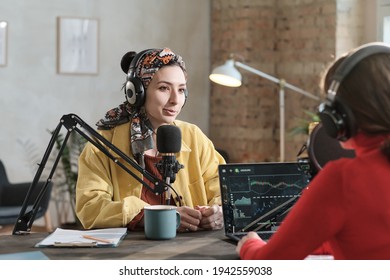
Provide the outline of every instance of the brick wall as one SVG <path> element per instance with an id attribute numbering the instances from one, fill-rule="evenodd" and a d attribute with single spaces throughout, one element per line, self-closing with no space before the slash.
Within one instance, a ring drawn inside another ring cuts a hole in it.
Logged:
<path id="1" fill-rule="evenodd" d="M 278 78 L 283 78 L 289 83 L 319 96 L 319 78 L 326 66 L 334 57 L 336 45 L 336 0 L 211 0 L 212 17 L 211 24 L 212 47 L 211 54 L 213 67 L 222 64 L 232 52 L 238 55 L 237 60 Z M 228 151 L 232 162 L 279 161 L 279 104 L 278 85 L 244 70 L 240 70 L 243 77 L 243 85 L 238 88 L 228 88 L 212 83 L 210 102 L 210 137 L 218 148 Z M 315 111 L 320 103 L 286 88 L 285 108 L 286 132 L 286 160 L 296 160 L 296 155 L 301 147 L 308 139 L 305 135 L 292 135 L 288 132 L 300 124 L 299 118 L 308 118 L 304 110 Z"/>

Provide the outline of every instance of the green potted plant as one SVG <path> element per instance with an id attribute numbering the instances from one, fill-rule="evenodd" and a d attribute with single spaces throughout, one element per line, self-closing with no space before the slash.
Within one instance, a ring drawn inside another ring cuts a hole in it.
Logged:
<path id="1" fill-rule="evenodd" d="M 305 118 L 298 118 L 298 125 L 293 128 L 290 132 L 292 135 L 296 135 L 300 134 L 309 135 L 312 130 L 320 121 L 318 114 L 304 109 L 304 113 L 309 117 Z"/>

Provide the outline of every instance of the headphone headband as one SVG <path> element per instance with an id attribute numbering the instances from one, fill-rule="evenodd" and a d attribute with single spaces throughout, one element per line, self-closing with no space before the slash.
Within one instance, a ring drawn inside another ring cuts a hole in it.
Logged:
<path id="1" fill-rule="evenodd" d="M 127 75 L 128 79 L 131 78 L 135 78 L 136 76 L 136 68 L 139 63 L 144 55 L 154 49 L 148 49 L 143 51 L 142 51 L 136 54 L 132 60 L 131 60 L 128 71 Z"/>
<path id="2" fill-rule="evenodd" d="M 383 43 L 369 43 L 364 45 L 363 45 L 358 48 L 352 53 L 345 58 L 345 59 L 336 70 L 333 76 L 333 80 L 341 83 L 344 79 L 352 70 L 358 63 L 367 57 L 375 54 L 386 53 L 390 53 L 390 46 Z"/>

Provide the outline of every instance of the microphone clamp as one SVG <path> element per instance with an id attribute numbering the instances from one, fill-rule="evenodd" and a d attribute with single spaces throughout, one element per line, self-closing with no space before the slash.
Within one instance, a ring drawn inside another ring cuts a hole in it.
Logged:
<path id="1" fill-rule="evenodd" d="M 176 180 L 176 175 L 180 169 L 184 168 L 184 165 L 180 164 L 176 159 L 175 155 L 173 154 L 167 154 L 162 157 L 162 160 L 157 163 L 156 164 L 157 169 L 165 180 L 169 177 L 169 182 L 172 183 Z"/>

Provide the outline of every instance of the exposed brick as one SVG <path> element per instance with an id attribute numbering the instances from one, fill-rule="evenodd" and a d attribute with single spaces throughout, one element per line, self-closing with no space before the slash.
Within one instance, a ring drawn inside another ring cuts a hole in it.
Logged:
<path id="1" fill-rule="evenodd" d="M 320 78 L 327 65 L 337 56 L 337 51 L 359 42 L 361 11 L 356 6 L 363 0 L 276 0 L 212 0 L 211 34 L 212 38 L 211 54 L 213 67 L 223 63 L 231 53 L 237 54 L 237 60 L 275 77 L 284 79 L 294 85 L 321 97 L 319 85 Z M 234 89 L 216 85 L 211 85 L 210 106 L 210 137 L 217 147 L 228 151 L 231 161 L 239 162 L 262 161 L 277 161 L 279 157 L 279 103 L 278 86 L 279 85 L 239 68 L 243 78 L 243 86 Z M 290 135 L 289 131 L 298 125 L 301 118 L 308 118 L 304 111 L 316 111 L 318 102 L 286 89 L 285 94 L 286 143 L 286 160 L 295 160 L 300 147 L 308 140 L 306 135 Z M 343 8 L 340 12 L 336 9 L 341 4 Z M 349 17 L 341 22 L 340 17 Z M 353 42 L 343 42 L 344 38 Z"/>

